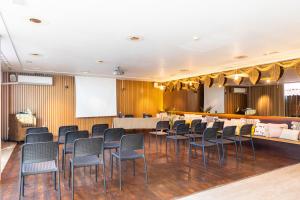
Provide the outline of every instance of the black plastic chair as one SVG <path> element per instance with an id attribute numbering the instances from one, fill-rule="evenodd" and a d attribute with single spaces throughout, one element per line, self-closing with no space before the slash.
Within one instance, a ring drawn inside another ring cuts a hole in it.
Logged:
<path id="1" fill-rule="evenodd" d="M 48 133 L 49 132 L 48 127 L 34 127 L 30 128 L 27 128 L 26 131 L 26 135 L 29 134 L 33 134 L 44 133 Z"/>
<path id="2" fill-rule="evenodd" d="M 125 113 L 124 118 L 134 118 L 134 115 L 132 114 L 126 114 Z"/>
<path id="3" fill-rule="evenodd" d="M 59 128 L 58 132 L 59 136 L 58 140 L 59 144 L 64 144 L 65 138 L 65 136 L 67 132 L 71 132 L 78 131 L 78 126 L 76 125 L 72 125 L 68 126 L 63 126 L 59 127 Z"/>
<path id="4" fill-rule="evenodd" d="M 181 124 L 178 124 L 176 128 L 175 135 L 170 135 L 166 136 L 166 153 L 167 155 L 168 143 L 169 141 L 173 140 L 175 144 L 176 154 L 177 156 L 179 152 L 179 146 L 178 142 L 181 140 L 186 140 L 190 139 L 186 136 L 185 135 L 189 133 L 189 126 L 188 124 L 184 124 L 180 123 Z"/>
<path id="5" fill-rule="evenodd" d="M 35 133 L 31 134 L 27 134 L 25 137 L 25 143 L 33 143 L 44 142 L 48 142 L 53 141 L 53 137 L 52 133 L 40 133 L 38 134 Z"/>
<path id="6" fill-rule="evenodd" d="M 62 167 L 64 175 L 65 178 L 65 159 L 67 154 L 72 154 L 73 152 L 73 145 L 75 140 L 77 139 L 84 138 L 88 138 L 89 136 L 89 135 L 88 131 L 76 131 L 72 132 L 67 132 L 65 136 L 65 140 L 64 145 L 62 152 Z"/>
<path id="7" fill-rule="evenodd" d="M 104 131 L 109 128 L 109 125 L 107 124 L 96 124 L 92 126 L 92 136 L 94 137 L 98 136 L 102 136 L 103 138 L 104 134 Z"/>
<path id="8" fill-rule="evenodd" d="M 115 149 L 116 153 L 120 146 L 120 141 L 123 135 L 125 135 L 125 130 L 122 128 L 108 128 L 110 129 L 106 129 L 104 133 L 104 150 L 109 150 L 110 155 L 110 159 L 111 159 L 112 149 Z M 111 160 L 110 161 L 111 163 Z"/>
<path id="9" fill-rule="evenodd" d="M 103 179 L 104 189 L 106 193 L 106 182 L 105 169 L 104 148 L 104 142 L 103 138 L 97 137 L 95 138 L 85 138 L 77 139 L 74 141 L 73 150 L 73 155 L 71 159 L 70 158 L 69 184 L 69 188 L 71 184 L 70 182 L 72 182 L 72 199 L 74 199 L 74 169 L 77 168 L 91 166 L 89 167 L 95 166 L 95 178 L 97 183 L 98 177 L 98 166 L 102 164 L 103 175 Z M 71 181 L 70 179 L 71 176 Z"/>
<path id="10" fill-rule="evenodd" d="M 236 138 L 236 133 L 235 135 L 236 130 L 236 126 L 228 126 L 224 128 L 222 132 L 221 137 L 216 139 L 210 140 L 212 142 L 217 143 L 217 145 L 221 145 L 222 149 L 222 162 L 224 162 L 225 154 L 225 149 L 224 145 L 235 144 L 236 156 L 237 159 L 238 157 L 237 140 L 231 140 L 232 138 Z"/>
<path id="11" fill-rule="evenodd" d="M 212 127 L 215 128 L 217 128 L 217 131 L 222 131 L 224 127 L 224 121 L 216 121 L 214 122 Z"/>
<path id="12" fill-rule="evenodd" d="M 155 135 L 156 148 L 156 152 L 158 151 L 158 147 L 157 140 L 158 136 L 162 136 L 160 138 L 161 140 L 163 135 L 164 136 L 168 135 L 167 131 L 169 130 L 170 126 L 169 121 L 158 121 L 156 125 L 156 127 L 155 131 L 153 131 L 149 132 L 149 150 L 151 146 L 151 135 Z M 162 140 L 159 141 L 162 142 Z"/>
<path id="13" fill-rule="evenodd" d="M 24 180 L 26 176 L 33 175 L 48 173 L 54 173 L 54 179 L 55 191 L 58 184 L 58 191 L 57 195 L 59 200 L 61 198 L 60 187 L 59 165 L 58 150 L 58 142 L 43 142 L 41 143 L 24 144 L 21 149 L 21 153 L 20 174 L 20 187 L 19 200 L 24 194 Z M 57 183 L 56 178 L 58 181 Z"/>
<path id="14" fill-rule="evenodd" d="M 143 118 L 151 118 L 153 116 L 151 114 L 143 113 Z"/>
<path id="15" fill-rule="evenodd" d="M 255 151 L 254 144 L 252 136 L 252 124 L 246 124 L 241 127 L 239 135 L 234 137 L 227 138 L 227 139 L 238 142 L 241 154 L 241 159 L 243 155 L 243 152 L 242 143 L 246 142 L 250 142 L 252 147 L 254 161 L 255 159 Z"/>
<path id="16" fill-rule="evenodd" d="M 185 135 L 189 137 L 190 141 L 195 141 L 197 137 L 198 138 L 202 138 L 204 130 L 206 129 L 207 125 L 207 123 L 206 122 L 200 123 L 202 122 L 198 123 L 194 126 L 195 127 L 191 129 L 191 133 Z"/>
<path id="17" fill-rule="evenodd" d="M 221 164 L 220 154 L 219 147 L 216 142 L 212 142 L 212 140 L 216 140 L 217 138 L 217 128 L 206 128 L 203 134 L 202 140 L 199 142 L 190 142 L 189 147 L 189 161 L 192 155 L 192 148 L 201 148 L 202 150 L 202 155 L 204 166 L 207 167 L 207 164 L 205 152 L 205 148 L 214 147 L 214 146 L 217 147 L 219 162 Z"/>
<path id="18" fill-rule="evenodd" d="M 180 124 L 185 124 L 185 120 L 176 120 L 175 122 L 174 120 L 173 126 L 171 128 L 172 130 L 176 130 L 177 126 Z"/>
<path id="19" fill-rule="evenodd" d="M 133 175 L 135 175 L 135 160 L 138 159 L 143 159 L 144 161 L 144 167 L 146 183 L 148 182 L 147 170 L 147 166 L 145 154 L 144 141 L 144 135 L 142 134 L 128 134 L 130 135 L 126 135 L 122 136 L 121 141 L 120 148 L 118 152 L 116 152 L 112 153 L 111 164 L 111 179 L 113 175 L 113 160 L 114 156 L 118 161 L 119 165 L 119 186 L 121 191 L 122 189 L 122 166 L 121 162 L 125 160 L 132 160 L 133 162 Z"/>
<path id="20" fill-rule="evenodd" d="M 193 120 L 192 120 L 190 129 L 191 127 L 190 131 L 191 129 L 191 132 L 195 132 L 195 130 L 194 130 L 196 125 L 202 122 L 202 120 L 200 119 L 195 119 Z"/>

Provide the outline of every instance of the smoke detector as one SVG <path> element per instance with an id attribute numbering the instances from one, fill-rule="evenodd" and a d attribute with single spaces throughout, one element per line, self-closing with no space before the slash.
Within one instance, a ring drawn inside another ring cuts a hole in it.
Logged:
<path id="1" fill-rule="evenodd" d="M 122 67 L 117 66 L 119 67 L 115 67 L 113 71 L 113 75 L 124 75 L 124 71 L 120 68 Z"/>

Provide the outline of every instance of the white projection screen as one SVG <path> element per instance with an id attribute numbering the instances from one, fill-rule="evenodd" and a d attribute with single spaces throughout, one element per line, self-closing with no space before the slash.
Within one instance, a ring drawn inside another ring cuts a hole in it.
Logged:
<path id="1" fill-rule="evenodd" d="M 75 76 L 76 108 L 76 118 L 90 117 L 111 116 L 117 116 L 116 93 L 116 79 L 112 78 L 89 77 L 83 76 Z"/>

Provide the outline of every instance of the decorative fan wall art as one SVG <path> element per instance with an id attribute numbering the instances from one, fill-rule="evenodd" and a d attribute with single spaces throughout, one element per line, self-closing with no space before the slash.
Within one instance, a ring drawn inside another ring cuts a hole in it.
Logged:
<path id="1" fill-rule="evenodd" d="M 219 87 L 222 86 L 224 86 L 227 80 L 227 79 L 223 73 L 222 73 L 218 75 L 216 79 L 216 81 Z"/>
<path id="2" fill-rule="evenodd" d="M 278 64 L 274 64 L 271 68 L 270 70 L 270 74 L 271 80 L 278 81 L 282 76 L 284 71 Z"/>
<path id="3" fill-rule="evenodd" d="M 207 87 L 211 87 L 213 83 L 213 79 L 208 76 L 206 76 L 204 80 L 204 85 Z"/>
<path id="4" fill-rule="evenodd" d="M 249 73 L 249 78 L 250 82 L 254 85 L 257 84 L 260 79 L 261 76 L 261 72 L 255 68 L 253 68 Z"/>
<path id="5" fill-rule="evenodd" d="M 243 77 L 239 77 L 234 79 L 235 84 L 240 85 L 243 80 Z"/>

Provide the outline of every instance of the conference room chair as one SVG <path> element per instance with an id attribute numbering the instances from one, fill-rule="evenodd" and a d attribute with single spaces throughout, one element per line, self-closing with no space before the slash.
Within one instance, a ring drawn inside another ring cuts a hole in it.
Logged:
<path id="1" fill-rule="evenodd" d="M 120 141 L 123 135 L 125 135 L 125 129 L 121 128 L 109 128 L 104 131 L 104 150 L 109 150 L 110 156 L 110 163 L 111 161 L 111 157 L 112 151 L 110 150 L 114 149 L 117 152 L 120 147 Z"/>
<path id="2" fill-rule="evenodd" d="M 217 131 L 222 131 L 224 127 L 224 121 L 216 121 L 214 122 L 212 127 L 215 128 L 217 128 Z"/>
<path id="3" fill-rule="evenodd" d="M 182 123 L 178 124 L 176 128 L 175 133 L 174 135 L 170 135 L 166 136 L 166 153 L 167 155 L 168 143 L 169 141 L 173 141 L 175 145 L 176 155 L 178 155 L 179 151 L 179 141 L 185 141 L 189 139 L 189 138 L 184 135 L 189 133 L 189 124 L 185 124 Z"/>
<path id="4" fill-rule="evenodd" d="M 71 132 L 78 131 L 78 126 L 76 125 L 71 125 L 67 126 L 63 126 L 59 127 L 59 128 L 58 132 L 59 136 L 58 140 L 59 144 L 64 144 L 65 138 L 65 136 L 67 132 Z"/>
<path id="5" fill-rule="evenodd" d="M 27 128 L 26 131 L 26 135 L 29 134 L 45 133 L 49 132 L 48 127 L 33 127 L 31 128 Z"/>
<path id="6" fill-rule="evenodd" d="M 58 146 L 58 142 L 42 142 L 40 143 L 32 143 L 24 144 L 21 149 L 21 156 L 20 171 L 19 200 L 24 196 L 24 180 L 26 176 L 33 175 L 52 173 L 53 174 L 55 189 L 56 190 L 58 184 L 58 188 L 57 195 L 59 200 L 61 198 L 60 191 L 60 182 L 59 169 Z"/>
<path id="7" fill-rule="evenodd" d="M 235 133 L 236 133 L 236 126 L 228 126 L 223 129 L 223 130 L 220 138 L 210 140 L 210 142 L 213 142 L 217 144 L 217 145 L 221 145 L 222 151 L 222 162 L 224 162 L 225 154 L 225 149 L 224 145 L 228 145 L 233 144 L 235 145 L 236 157 L 237 159 L 238 157 L 238 150 L 236 137 L 237 137 Z M 232 140 L 233 139 L 235 140 Z"/>
<path id="8" fill-rule="evenodd" d="M 106 192 L 105 164 L 104 153 L 104 142 L 103 138 L 97 137 L 95 138 L 85 138 L 77 139 L 74 141 L 72 158 L 70 159 L 69 178 L 69 188 L 71 184 L 72 195 L 72 199 L 74 199 L 74 170 L 75 168 L 86 167 L 91 166 L 89 167 L 95 166 L 95 178 L 97 183 L 98 177 L 98 169 L 99 165 L 102 165 L 103 179 L 104 191 Z"/>
<path id="9" fill-rule="evenodd" d="M 92 126 L 92 137 L 101 136 L 103 137 L 104 135 L 104 131 L 109 128 L 109 125 L 107 124 L 96 124 Z"/>
<path id="10" fill-rule="evenodd" d="M 151 136 L 154 135 L 155 135 L 156 149 L 156 153 L 158 150 L 158 145 L 157 140 L 159 135 L 160 137 L 160 143 L 162 143 L 162 136 L 164 136 L 168 135 L 167 131 L 169 130 L 170 126 L 169 121 L 159 121 L 156 123 L 156 127 L 155 131 L 153 131 L 149 132 L 149 150 L 151 146 Z"/>
<path id="11" fill-rule="evenodd" d="M 196 119 L 192 120 L 190 128 L 191 132 L 195 132 L 194 131 L 196 124 L 200 123 L 203 121 L 200 119 Z"/>
<path id="12" fill-rule="evenodd" d="M 113 175 L 113 158 L 115 157 L 117 161 L 119 164 L 119 187 L 121 191 L 122 189 L 122 161 L 131 160 L 132 160 L 133 164 L 133 174 L 135 177 L 135 160 L 138 159 L 143 159 L 144 163 L 144 170 L 146 183 L 148 183 L 147 166 L 145 153 L 144 140 L 144 135 L 142 134 L 130 134 L 126 135 L 123 135 L 121 139 L 120 148 L 118 152 L 116 152 L 112 153 L 111 157 L 111 170 L 110 168 L 111 176 L 112 179 Z"/>
<path id="13" fill-rule="evenodd" d="M 134 118 L 134 115 L 132 114 L 126 114 L 125 113 L 124 118 Z"/>
<path id="14" fill-rule="evenodd" d="M 170 124 L 170 128 L 168 132 L 169 135 L 174 135 L 176 133 L 176 129 L 179 124 L 185 124 L 186 121 L 184 120 L 176 120 L 172 123 L 174 124 Z"/>
<path id="15" fill-rule="evenodd" d="M 249 142 L 250 142 L 252 149 L 253 153 L 253 157 L 255 161 L 255 151 L 254 144 L 252 136 L 252 124 L 246 124 L 241 127 L 240 132 L 237 137 L 231 137 L 227 139 L 234 141 L 237 141 L 239 145 L 241 155 L 240 159 L 241 157 L 242 159 L 243 153 L 242 143 Z"/>
<path id="16" fill-rule="evenodd" d="M 53 137 L 52 133 L 42 133 L 36 134 L 37 133 L 33 134 L 27 134 L 25 137 L 25 143 L 33 143 L 44 142 L 48 142 L 53 141 Z"/>
<path id="17" fill-rule="evenodd" d="M 204 130 L 206 129 L 207 125 L 207 123 L 205 122 L 199 122 L 201 123 L 196 123 L 192 129 L 191 127 L 190 133 L 185 135 L 185 136 L 189 137 L 189 141 L 196 141 L 197 138 L 202 138 Z"/>
<path id="18" fill-rule="evenodd" d="M 189 162 L 191 159 L 192 153 L 192 149 L 194 148 L 196 152 L 196 148 L 200 148 L 202 149 L 202 153 L 203 163 L 206 169 L 207 165 L 205 150 L 207 148 L 216 147 L 217 149 L 219 161 L 220 165 L 221 163 L 220 152 L 219 147 L 217 144 L 217 143 L 211 141 L 217 139 L 217 128 L 206 128 L 203 134 L 202 140 L 200 142 L 194 141 L 196 142 L 190 142 L 189 145 Z"/>
<path id="19" fill-rule="evenodd" d="M 75 131 L 71 132 L 67 132 L 65 135 L 64 148 L 63 146 L 62 153 L 62 167 L 64 176 L 65 178 L 65 165 L 66 155 L 68 154 L 72 154 L 73 152 L 73 145 L 75 140 L 77 139 L 84 138 L 88 138 L 89 136 L 89 135 L 88 131 Z"/>
<path id="20" fill-rule="evenodd" d="M 153 116 L 151 114 L 143 113 L 143 118 L 151 118 Z"/>

